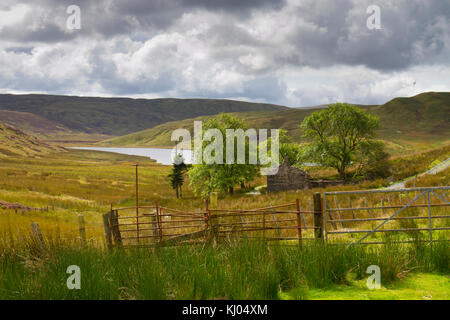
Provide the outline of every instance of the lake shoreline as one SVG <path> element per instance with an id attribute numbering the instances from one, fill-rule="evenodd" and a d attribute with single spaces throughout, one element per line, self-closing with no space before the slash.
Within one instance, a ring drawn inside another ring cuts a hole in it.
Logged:
<path id="1" fill-rule="evenodd" d="M 136 156 L 140 156 L 147 157 L 155 161 L 160 164 L 165 165 L 172 165 L 175 153 L 173 148 L 169 148 L 165 149 L 161 148 L 149 148 L 127 147 L 79 147 L 68 147 L 68 149 L 107 152 Z M 192 162 L 192 154 L 193 154 L 191 150 L 180 150 L 179 153 L 182 153 L 186 163 L 188 164 Z"/>

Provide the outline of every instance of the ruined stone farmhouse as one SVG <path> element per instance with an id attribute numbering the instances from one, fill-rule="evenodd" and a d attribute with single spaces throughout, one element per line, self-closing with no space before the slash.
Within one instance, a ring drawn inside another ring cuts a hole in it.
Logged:
<path id="1" fill-rule="evenodd" d="M 332 180 L 316 180 L 311 178 L 307 172 L 296 167 L 290 166 L 287 159 L 285 158 L 276 175 L 267 175 L 267 191 L 272 192 L 292 190 L 307 189 L 323 187 L 334 185 L 342 184 L 342 181 Z"/>

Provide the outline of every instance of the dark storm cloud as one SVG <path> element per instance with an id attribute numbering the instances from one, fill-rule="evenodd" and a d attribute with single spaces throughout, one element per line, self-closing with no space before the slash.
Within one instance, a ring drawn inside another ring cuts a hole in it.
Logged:
<path id="1" fill-rule="evenodd" d="M 379 70 L 395 70 L 405 68 L 416 63 L 433 63 L 444 50 L 449 50 L 450 44 L 445 36 L 449 34 L 450 20 L 450 3 L 436 0 L 430 1 L 353 1 L 349 0 L 325 1 L 306 0 L 297 8 L 296 15 L 305 21 L 326 31 L 324 32 L 312 31 L 306 27 L 298 27 L 285 39 L 298 48 L 298 54 L 287 57 L 285 62 L 293 64 L 320 67 L 337 64 L 357 65 L 361 64 Z M 367 17 L 366 8 L 373 4 L 378 4 L 381 10 L 381 30 L 369 30 L 366 26 Z"/>
<path id="2" fill-rule="evenodd" d="M 134 28 L 151 28 L 156 30 L 160 30 L 169 27 L 184 14 L 198 10 L 221 12 L 243 18 L 253 10 L 272 10 L 281 8 L 285 2 L 284 0 L 180 0 L 162 0 L 146 1 L 138 0 L 120 1 L 116 0 L 111 2 L 108 20 L 118 22 L 106 28 L 105 27 L 105 21 L 97 24 L 97 30 L 107 34 L 129 32 Z M 135 21 L 134 25 L 129 21 Z"/>
<path id="3" fill-rule="evenodd" d="M 54 23 L 50 22 L 51 23 L 42 24 L 35 28 L 26 26 L 26 23 L 22 24 L 19 26 L 8 27 L 3 28 L 0 34 L 4 40 L 10 40 L 18 42 L 40 42 L 47 43 L 63 41 L 68 41 L 74 39 L 76 35 L 75 33 L 68 33 L 58 25 Z"/>
<path id="4" fill-rule="evenodd" d="M 148 32 L 161 30 L 169 27 L 184 14 L 197 10 L 201 10 L 221 12 L 243 18 L 253 10 L 277 9 L 283 6 L 285 0 L 156 0 L 149 1 L 135 0 L 102 0 L 98 1 L 78 0 L 38 0 L 36 1 L 23 1 L 22 3 L 30 5 L 32 10 L 28 16 L 22 22 L 9 27 L 0 33 L 3 37 L 22 41 L 53 42 L 69 40 L 76 36 L 83 37 L 88 37 L 94 34 L 99 34 L 105 37 L 112 37 L 119 34 L 129 34 L 144 29 Z M 75 33 L 68 33 L 65 29 L 66 8 L 71 5 L 77 5 L 82 9 L 83 32 Z M 58 24 L 49 19 L 39 21 L 39 29 L 27 28 L 29 22 L 39 20 L 42 14 L 53 16 L 54 20 L 58 20 Z M 11 8 L 12 4 L 4 8 Z"/>
<path id="5" fill-rule="evenodd" d="M 278 49 L 272 39 L 256 40 L 244 30 L 249 12 L 258 11 L 280 12 L 286 5 L 285 1 L 262 0 L 156 0 L 152 1 L 132 0 L 127 1 L 111 0 L 97 1 L 77 0 L 42 0 L 29 2 L 33 8 L 20 23 L 4 27 L 0 32 L 1 38 L 19 42 L 53 42 L 70 41 L 77 37 L 88 38 L 96 35 L 103 38 L 112 38 L 116 35 L 129 35 L 143 40 L 170 29 L 184 14 L 200 10 L 228 15 L 227 23 L 212 26 L 204 41 L 221 50 L 228 51 L 237 46 L 253 46 L 258 49 L 267 51 L 279 65 L 290 64 L 300 66 L 320 67 L 337 64 L 357 65 L 361 64 L 378 70 L 393 70 L 405 68 L 415 63 L 433 63 L 444 50 L 449 48 L 450 44 L 445 42 L 444 34 L 450 32 L 444 28 L 450 26 L 450 3 L 436 0 L 429 2 L 417 1 L 375 1 L 381 8 L 382 30 L 367 30 L 366 25 L 366 9 L 374 1 L 336 0 L 301 0 L 290 12 L 286 12 L 286 19 L 292 19 L 293 28 L 284 34 L 285 45 L 295 46 L 296 50 L 282 55 L 276 53 Z M 82 30 L 78 32 L 69 32 L 65 29 L 66 7 L 75 3 L 82 8 Z M 237 21 L 244 26 L 236 27 Z M 273 28 L 279 28 L 279 24 L 275 23 Z M 274 17 L 283 19 L 283 15 Z M 302 20 L 305 24 L 296 24 Z"/>
<path id="6" fill-rule="evenodd" d="M 158 0 L 46 0 L 26 1 L 2 0 L 0 7 L 0 89 L 58 92 L 96 90 L 113 95 L 138 95 L 142 94 L 211 97 L 246 97 L 253 100 L 286 103 L 290 98 L 305 105 L 314 104 L 315 97 L 322 95 L 320 103 L 350 95 L 356 100 L 375 101 L 387 91 L 408 92 L 408 86 L 416 81 L 415 76 L 408 74 L 411 69 L 424 67 L 417 73 L 428 79 L 441 67 L 444 76 L 450 65 L 450 2 L 440 0 Z M 81 30 L 66 29 L 67 9 L 68 5 L 78 5 L 81 9 Z M 366 26 L 368 15 L 366 10 L 369 5 L 378 5 L 381 10 L 381 30 L 369 30 Z M 5 23 L 1 20 L 15 10 L 17 17 Z M 445 83 L 437 89 L 447 88 Z M 364 90 L 370 92 L 366 98 Z"/>

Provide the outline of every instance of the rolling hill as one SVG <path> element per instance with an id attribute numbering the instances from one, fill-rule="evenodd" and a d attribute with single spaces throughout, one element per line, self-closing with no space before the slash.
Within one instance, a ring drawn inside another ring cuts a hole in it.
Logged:
<path id="1" fill-rule="evenodd" d="M 32 133 L 37 136 L 45 137 L 49 135 L 57 135 L 72 132 L 68 128 L 53 121 L 47 119 L 40 116 L 25 112 L 10 111 L 4 110 L 0 110 L 0 118 L 2 123 L 19 129 L 27 133 Z"/>
<path id="2" fill-rule="evenodd" d="M 63 125 L 56 122 L 34 114 L 26 112 L 11 111 L 5 110 L 0 110 L 0 119 L 1 123 L 14 127 L 30 135 L 35 136 L 41 140 L 49 143 L 66 144 L 73 143 L 71 144 L 96 142 L 110 138 L 111 136 L 102 134 L 88 133 L 82 131 L 70 129 Z"/>
<path id="3" fill-rule="evenodd" d="M 0 156 L 35 156 L 65 150 L 62 148 L 58 147 L 47 144 L 41 141 L 37 138 L 33 136 L 27 134 L 20 130 L 10 126 L 6 125 L 0 123 Z"/>
<path id="4" fill-rule="evenodd" d="M 289 108 L 275 105 L 228 100 L 206 99 L 146 99 L 112 98 L 81 97 L 71 96 L 39 95 L 21 95 L 1 94 L 0 99 L 0 110 L 29 113 L 45 119 L 71 131 L 78 132 L 118 136 L 146 129 L 163 123 L 206 115 L 213 115 L 224 112 L 259 111 L 266 111 L 285 110 Z"/>
<path id="5" fill-rule="evenodd" d="M 396 98 L 380 106 L 359 106 L 368 112 L 380 117 L 381 127 L 378 132 L 380 138 L 386 142 L 388 150 L 393 154 L 436 147 L 450 142 L 450 93 L 442 93 L 428 92 L 409 98 Z M 265 128 L 269 129 L 276 128 L 287 130 L 290 136 L 296 141 L 301 141 L 301 133 L 299 125 L 305 117 L 322 108 L 293 109 L 270 111 L 234 113 L 235 115 L 246 120 L 249 126 L 253 128 Z M 107 146 L 142 146 L 153 147 L 174 145 L 170 140 L 171 133 L 174 129 L 181 128 L 192 130 L 194 120 L 205 120 L 209 117 L 198 117 L 193 119 L 186 119 L 182 121 L 170 122 L 142 131 L 104 141 L 100 144 Z"/>

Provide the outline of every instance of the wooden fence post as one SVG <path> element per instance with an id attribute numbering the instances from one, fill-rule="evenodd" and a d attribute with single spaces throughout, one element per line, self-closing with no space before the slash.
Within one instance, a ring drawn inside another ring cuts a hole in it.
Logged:
<path id="1" fill-rule="evenodd" d="M 42 249 L 46 248 L 45 247 L 45 242 L 39 226 L 37 222 L 32 222 L 34 223 L 31 223 L 32 234 L 34 238 L 41 248 Z"/>
<path id="2" fill-rule="evenodd" d="M 314 193 L 313 199 L 314 207 L 314 224 L 315 236 L 316 240 L 324 241 L 323 240 L 323 212 L 321 194 L 319 193 Z"/>
<path id="3" fill-rule="evenodd" d="M 298 235 L 299 241 L 299 245 L 302 246 L 302 235 L 301 220 L 301 216 L 299 200 L 300 199 L 296 199 L 296 205 L 297 217 Z"/>
<path id="4" fill-rule="evenodd" d="M 118 211 L 116 210 L 111 210 L 109 215 L 109 219 L 113 237 L 114 239 L 114 243 L 119 246 L 123 245 L 122 244 L 122 241 L 120 231 L 118 217 Z"/>
<path id="5" fill-rule="evenodd" d="M 107 213 L 103 215 L 103 222 L 104 226 L 106 243 L 108 248 L 112 248 L 112 237 L 110 223 L 110 218 L 109 220 L 110 213 Z"/>
<path id="6" fill-rule="evenodd" d="M 86 238 L 85 225 L 84 216 L 82 215 L 78 215 L 79 232 L 81 241 L 84 246 L 86 242 Z"/>

